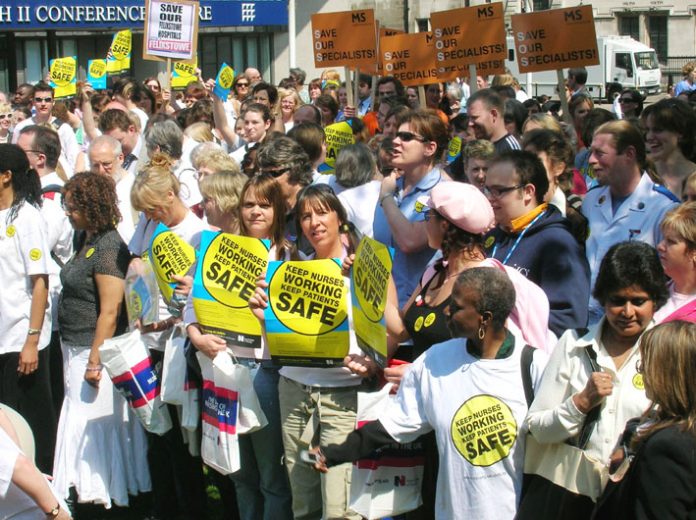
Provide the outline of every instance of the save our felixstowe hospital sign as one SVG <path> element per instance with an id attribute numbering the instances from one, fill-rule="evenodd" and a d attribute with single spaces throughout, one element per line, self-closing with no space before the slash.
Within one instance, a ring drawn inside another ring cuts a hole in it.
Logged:
<path id="1" fill-rule="evenodd" d="M 169 58 L 183 60 L 192 60 L 196 55 L 196 47 L 197 39 L 199 2 L 187 0 L 147 0 L 146 5 L 145 32 L 143 43 L 143 56 L 147 59 Z"/>

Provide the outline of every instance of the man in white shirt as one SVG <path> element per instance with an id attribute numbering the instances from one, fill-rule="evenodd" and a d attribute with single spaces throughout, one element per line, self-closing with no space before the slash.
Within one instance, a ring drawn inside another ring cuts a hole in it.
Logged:
<path id="1" fill-rule="evenodd" d="M 123 110 L 112 108 L 104 111 L 101 115 L 99 121 L 99 129 L 103 135 L 107 135 L 112 137 L 118 141 L 121 145 L 124 156 L 123 168 L 133 175 L 137 175 L 138 171 L 148 162 L 148 155 L 144 143 L 144 139 L 139 131 L 136 122 L 131 118 L 136 117 Z"/>
<path id="2" fill-rule="evenodd" d="M 32 125 L 50 125 L 58 134 L 60 139 L 61 151 L 60 161 L 67 177 L 72 176 L 80 149 L 74 131 L 67 123 L 60 120 L 52 115 L 52 111 L 54 104 L 54 93 L 52 88 L 46 83 L 40 82 L 34 86 L 34 94 L 32 100 L 35 115 L 19 123 L 15 128 L 13 133 L 12 142 L 16 145 L 21 131 L 26 127 Z"/>
<path id="3" fill-rule="evenodd" d="M 118 204 L 122 219 L 117 225 L 117 229 L 121 237 L 126 244 L 130 241 L 134 232 L 138 214 L 132 208 L 130 200 L 130 191 L 135 179 L 134 175 L 123 168 L 124 157 L 121 145 L 115 138 L 107 135 L 98 136 L 90 145 L 89 152 L 90 171 L 109 176 L 115 181 Z"/>
<path id="4" fill-rule="evenodd" d="M 592 167 L 599 185 L 588 192 L 583 202 L 582 212 L 588 220 L 590 232 L 586 244 L 586 255 L 591 269 L 591 283 L 593 288 L 603 256 L 613 244 L 628 240 L 639 240 L 655 247 L 662 239 L 660 225 L 666 212 L 680 202 L 665 186 L 654 183 L 645 171 L 646 159 L 645 143 L 641 132 L 628 121 L 611 121 L 602 125 L 594 132 L 589 163 Z M 603 314 L 603 307 L 593 298 L 589 298 L 590 324 L 597 322 Z"/>

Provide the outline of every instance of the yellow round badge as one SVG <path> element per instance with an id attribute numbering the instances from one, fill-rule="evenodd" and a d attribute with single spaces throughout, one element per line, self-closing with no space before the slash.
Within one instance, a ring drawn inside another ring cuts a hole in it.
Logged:
<path id="1" fill-rule="evenodd" d="M 86 251 L 85 256 L 87 258 L 89 258 L 94 254 L 95 250 L 93 247 L 91 248 L 90 248 Z"/>
<path id="2" fill-rule="evenodd" d="M 42 254 L 40 250 L 36 248 L 30 250 L 29 254 L 29 258 L 33 261 L 37 261 L 42 258 Z"/>
<path id="3" fill-rule="evenodd" d="M 487 249 L 493 246 L 495 239 L 493 236 L 490 236 L 485 240 L 484 247 Z"/>
<path id="4" fill-rule="evenodd" d="M 416 320 L 414 324 L 414 329 L 416 332 L 420 331 L 423 325 L 424 319 L 424 317 L 423 316 L 419 316 Z"/>
<path id="5" fill-rule="evenodd" d="M 515 443 L 517 436 L 517 423 L 511 410 L 507 404 L 494 396 L 483 394 L 472 397 L 463 404 L 454 415 L 451 425 L 451 435 L 453 443 L 461 455 L 471 464 L 475 466 L 491 466 L 507 457 Z"/>
<path id="6" fill-rule="evenodd" d="M 644 383 L 642 374 L 635 374 L 633 378 L 632 379 L 632 383 L 635 388 L 639 390 L 644 390 Z"/>
<path id="7" fill-rule="evenodd" d="M 14 225 L 8 225 L 6 229 L 6 236 L 9 238 L 13 238 L 16 233 L 16 229 Z"/>
<path id="8" fill-rule="evenodd" d="M 432 312 L 425 317 L 424 323 L 423 323 L 426 328 L 431 326 L 434 322 L 436 318 L 436 316 L 434 312 Z"/>

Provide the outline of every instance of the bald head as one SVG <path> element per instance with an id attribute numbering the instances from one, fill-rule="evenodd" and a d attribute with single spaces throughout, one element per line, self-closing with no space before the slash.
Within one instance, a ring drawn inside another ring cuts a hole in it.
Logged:
<path id="1" fill-rule="evenodd" d="M 93 140 L 90 145 L 88 154 L 90 163 L 90 170 L 94 173 L 98 173 L 115 177 L 120 177 L 122 173 L 122 166 L 124 158 L 121 143 L 116 139 L 108 135 L 101 135 Z"/>
<path id="2" fill-rule="evenodd" d="M 262 81 L 262 77 L 258 69 L 257 69 L 250 67 L 245 70 L 244 74 L 247 78 L 251 84 L 257 83 L 261 81 Z"/>

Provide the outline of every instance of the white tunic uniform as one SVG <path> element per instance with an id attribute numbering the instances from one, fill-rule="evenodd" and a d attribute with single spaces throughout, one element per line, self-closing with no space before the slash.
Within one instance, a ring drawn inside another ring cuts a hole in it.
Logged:
<path id="1" fill-rule="evenodd" d="M 586 243 L 586 253 L 591 271 L 591 282 L 593 289 L 598 274 L 601 261 L 610 247 L 617 243 L 629 240 L 639 240 L 655 247 L 662 238 L 660 226 L 666 212 L 678 203 L 676 197 L 664 187 L 655 184 L 646 173 L 643 173 L 640 182 L 632 194 L 625 200 L 614 214 L 612 208 L 612 196 L 608 186 L 603 186 L 590 190 L 585 197 L 582 207 L 582 212 L 588 220 L 590 233 Z M 595 324 L 603 314 L 603 310 L 597 301 L 590 297 L 590 321 Z"/>

